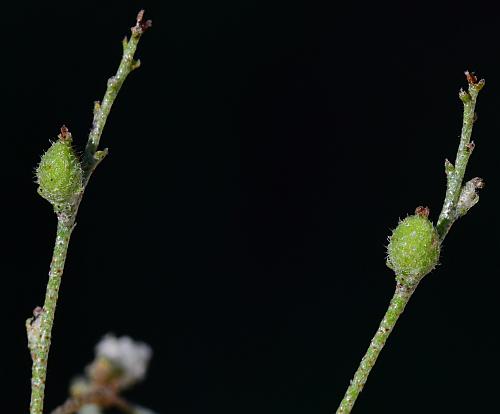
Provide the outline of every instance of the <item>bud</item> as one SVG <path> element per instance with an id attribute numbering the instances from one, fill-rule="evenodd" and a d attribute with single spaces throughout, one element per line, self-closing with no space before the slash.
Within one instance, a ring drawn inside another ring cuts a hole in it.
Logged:
<path id="1" fill-rule="evenodd" d="M 415 215 L 409 216 L 399 223 L 397 227 L 393 232 L 389 239 L 387 265 L 395 272 L 397 281 L 403 285 L 414 286 L 427 274 L 434 269 L 438 262 L 440 253 L 440 245 L 439 236 L 432 223 L 428 219 L 428 208 L 418 207 Z"/>
<path id="2" fill-rule="evenodd" d="M 71 135 L 64 126 L 57 141 L 53 143 L 47 151 L 42 157 L 36 171 L 37 181 L 39 186 L 38 191 L 41 196 L 46 199 L 57 208 L 63 207 L 72 203 L 82 190 L 83 186 L 83 175 L 80 163 L 71 145 L 72 140 Z"/>
<path id="3" fill-rule="evenodd" d="M 485 183 L 481 178 L 477 177 L 469 181 L 462 187 L 457 206 L 456 210 L 459 217 L 465 215 L 479 200 L 478 191 L 484 187 Z"/>

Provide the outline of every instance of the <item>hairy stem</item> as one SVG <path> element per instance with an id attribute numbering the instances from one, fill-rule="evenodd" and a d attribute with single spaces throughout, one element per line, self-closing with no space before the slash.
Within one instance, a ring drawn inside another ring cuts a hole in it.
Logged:
<path id="1" fill-rule="evenodd" d="M 101 103 L 95 101 L 94 108 L 94 115 L 91 129 L 85 151 L 85 159 L 86 181 L 97 165 L 107 153 L 107 150 L 97 152 L 101 136 L 105 125 L 113 104 L 123 84 L 129 73 L 140 66 L 140 60 L 134 60 L 134 56 L 137 46 L 142 35 L 151 25 L 151 20 L 143 21 L 143 11 L 141 11 L 137 17 L 137 24 L 131 30 L 131 36 L 129 40 L 125 37 L 122 42 L 123 50 L 123 54 L 117 71 L 115 75 L 108 79 L 107 85 L 107 89 Z"/>
<path id="2" fill-rule="evenodd" d="M 102 132 L 113 103 L 124 81 L 130 72 L 139 66 L 139 62 L 133 59 L 139 40 L 144 31 L 151 26 L 151 21 L 143 21 L 143 10 L 138 13 L 136 25 L 131 29 L 132 33 L 130 40 L 124 39 L 123 44 L 123 55 L 116 75 L 108 80 L 107 88 L 101 105 L 96 103 L 94 109 L 94 117 L 84 156 L 84 166 L 85 170 L 84 187 L 75 201 L 68 209 L 58 212 L 58 221 L 56 241 L 52 259 L 46 293 L 45 302 L 43 308 L 36 308 L 34 312 L 35 316 L 26 322 L 29 346 L 33 362 L 32 371 L 32 391 L 30 409 L 30 414 L 43 414 L 44 395 L 48 357 L 50 348 L 52 331 L 59 289 L 71 233 L 74 227 L 77 214 L 87 184 L 92 173 L 105 156 L 107 151 L 97 151 Z"/>
<path id="3" fill-rule="evenodd" d="M 445 238 L 450 228 L 454 222 L 460 215 L 457 211 L 457 207 L 461 191 L 466 168 L 470 155 L 474 148 L 474 143 L 470 141 L 475 117 L 475 108 L 478 95 L 484 84 L 484 79 L 478 82 L 474 75 L 466 72 L 469 85 L 468 92 L 461 90 L 459 95 L 464 105 L 463 121 L 460 142 L 456 157 L 455 167 L 447 160 L 445 162 L 445 170 L 447 177 L 447 188 L 442 210 L 437 223 L 436 228 L 440 237 L 441 241 Z"/>
<path id="4" fill-rule="evenodd" d="M 484 186 L 484 182 L 479 178 L 474 178 L 463 187 L 462 183 L 469 158 L 474 148 L 474 143 L 470 141 L 475 117 L 475 110 L 476 102 L 479 92 L 485 84 L 484 80 L 478 81 L 474 74 L 465 71 L 468 83 L 468 91 L 460 91 L 459 96 L 464 105 L 463 122 L 459 147 L 457 153 L 455 167 L 446 159 L 445 164 L 445 170 L 447 177 L 447 188 L 442 210 L 437 223 L 436 228 L 441 242 L 444 240 L 452 224 L 469 210 L 478 200 L 476 191 Z M 375 335 L 352 380 L 338 409 L 337 414 L 350 413 L 360 392 L 361 392 L 370 372 L 374 365 L 386 341 L 414 291 L 418 285 L 409 284 L 403 285 L 398 283 L 396 290 L 388 309 Z"/>
<path id="5" fill-rule="evenodd" d="M 377 359 L 387 340 L 415 289 L 398 284 L 389 306 L 361 362 L 337 410 L 336 414 L 343 414 L 350 413 L 360 392 L 361 392 L 367 380 L 371 370 L 375 364 Z"/>
<path id="6" fill-rule="evenodd" d="M 30 413 L 35 414 L 39 414 L 43 413 L 44 394 L 48 356 L 51 342 L 52 330 L 59 290 L 71 234 L 74 226 L 74 220 L 70 220 L 58 219 L 56 239 L 50 269 L 44 305 L 42 310 L 35 320 L 30 320 L 27 325 L 29 338 L 31 328 L 31 339 L 29 343 L 33 361 L 32 370 L 32 391 L 30 407 Z"/>

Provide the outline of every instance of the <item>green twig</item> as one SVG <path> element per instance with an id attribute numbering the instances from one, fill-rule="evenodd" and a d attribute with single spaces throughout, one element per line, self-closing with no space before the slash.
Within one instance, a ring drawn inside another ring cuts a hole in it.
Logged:
<path id="1" fill-rule="evenodd" d="M 62 220 L 58 220 L 56 239 L 50 269 L 44 305 L 42 309 L 35 310 L 35 316 L 27 321 L 27 326 L 29 345 L 33 361 L 32 370 L 32 393 L 31 398 L 30 413 L 35 414 L 41 414 L 43 411 L 43 407 L 47 362 L 51 341 L 51 335 L 59 290 L 71 234 L 72 233 L 74 220 L 67 222 Z"/>
<path id="2" fill-rule="evenodd" d="M 468 72 L 466 72 L 467 79 L 469 84 L 468 91 L 461 90 L 459 96 L 464 105 L 463 122 L 459 147 L 457 153 L 455 167 L 447 160 L 445 162 L 445 170 L 447 177 L 447 188 L 442 210 L 439 217 L 436 227 L 441 240 L 444 240 L 451 226 L 460 215 L 457 209 L 460 195 L 462 190 L 462 183 L 469 158 L 475 146 L 474 141 L 471 142 L 471 137 L 473 126 L 475 119 L 475 110 L 476 102 L 479 92 L 483 88 L 485 81 L 483 80 L 477 81 L 476 77 Z"/>
<path id="3" fill-rule="evenodd" d="M 79 206 L 82 200 L 85 188 L 93 171 L 106 155 L 107 150 L 97 151 L 101 135 L 113 103 L 124 81 L 130 72 L 139 66 L 139 62 L 133 59 L 139 40 L 144 31 L 151 26 L 151 21 L 143 21 L 143 11 L 138 13 L 136 25 L 131 29 L 132 33 L 130 40 L 123 40 L 123 55 L 116 75 L 109 79 L 102 105 L 96 103 L 94 111 L 94 119 L 84 156 L 84 175 L 83 188 L 72 204 L 63 209 L 56 209 L 58 221 L 56 240 L 52 259 L 44 304 L 43 308 L 37 307 L 34 312 L 34 317 L 27 320 L 26 325 L 28 337 L 28 343 L 33 362 L 32 371 L 32 391 L 30 409 L 30 414 L 43 414 L 44 395 L 47 365 L 51 340 L 51 336 L 59 290 L 71 234 L 74 227 Z M 70 132 L 63 126 L 60 133 L 64 136 Z"/>
<path id="4" fill-rule="evenodd" d="M 411 288 L 398 284 L 396 290 L 384 317 L 379 327 L 370 344 L 368 349 L 359 366 L 353 378 L 337 411 L 337 414 L 341 414 L 350 413 L 359 394 L 362 390 L 370 372 L 374 365 L 387 339 L 395 326 L 398 319 L 412 295 L 416 287 Z"/>
<path id="5" fill-rule="evenodd" d="M 151 20 L 143 21 L 143 15 L 143 10 L 137 15 L 137 24 L 131 28 L 131 36 L 129 41 L 126 36 L 122 41 L 123 51 L 122 58 L 116 75 L 108 79 L 107 88 L 102 102 L 95 102 L 94 107 L 94 115 L 91 129 L 85 151 L 85 168 L 87 175 L 86 182 L 95 168 L 107 153 L 107 149 L 101 151 L 97 151 L 102 133 L 109 114 L 113 104 L 122 85 L 129 73 L 140 66 L 140 60 L 134 60 L 134 56 L 137 46 L 142 35 L 151 25 Z"/>
<path id="6" fill-rule="evenodd" d="M 477 81 L 475 75 L 465 71 L 468 83 L 468 92 L 461 90 L 459 96 L 464 105 L 463 123 L 460 142 L 457 154 L 455 167 L 446 159 L 445 164 L 445 170 L 447 177 L 447 188 L 444 203 L 436 227 L 441 243 L 446 236 L 452 224 L 469 210 L 478 201 L 477 190 L 483 187 L 484 183 L 480 178 L 474 178 L 462 186 L 468 160 L 474 148 L 474 144 L 471 140 L 472 129 L 475 118 L 475 107 L 478 94 L 485 84 L 484 80 Z M 346 414 L 350 413 L 384 345 L 410 298 L 418 286 L 418 283 L 404 285 L 397 283 L 396 290 L 387 311 L 364 356 L 337 410 L 337 414 Z"/>

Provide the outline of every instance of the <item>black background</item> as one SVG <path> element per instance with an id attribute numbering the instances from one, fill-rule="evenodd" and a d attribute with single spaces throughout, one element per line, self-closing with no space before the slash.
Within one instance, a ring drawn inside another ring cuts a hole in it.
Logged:
<path id="1" fill-rule="evenodd" d="M 441 266 L 423 281 L 384 350 L 354 411 L 359 413 L 490 412 L 497 406 L 498 370 L 498 164 L 500 125 L 500 16 L 492 11 L 455 4 L 445 7 L 407 4 L 403 6 L 262 1 L 116 2 L 16 2 L 2 10 L 2 257 L 1 412 L 28 412 L 30 363 L 23 324 L 35 306 L 42 304 L 56 223 L 49 204 L 37 195 L 32 175 L 38 160 L 63 123 L 69 127 L 81 152 L 91 123 L 92 102 L 104 94 L 106 79 L 114 73 L 121 55 L 121 40 L 143 6 L 154 25 L 141 41 L 137 55 L 144 64 L 128 78 L 113 109 L 101 142 L 111 153 L 92 178 L 80 210 L 64 276 L 49 366 L 46 405 L 50 410 L 66 398 L 68 382 L 92 359 L 94 344 L 108 331 L 147 341 L 156 350 L 147 380 L 126 396 L 161 413 L 333 413 L 386 308 L 395 284 L 390 270 L 385 267 L 385 243 L 391 229 L 418 205 L 429 205 L 433 221 L 438 216 L 445 190 L 443 159 L 454 159 L 461 123 L 462 106 L 457 94 L 466 84 L 463 71 L 469 68 L 487 79 L 477 109 L 479 117 L 473 135 L 476 145 L 466 177 L 482 176 L 487 183 L 479 204 L 453 228 L 442 249 Z"/>

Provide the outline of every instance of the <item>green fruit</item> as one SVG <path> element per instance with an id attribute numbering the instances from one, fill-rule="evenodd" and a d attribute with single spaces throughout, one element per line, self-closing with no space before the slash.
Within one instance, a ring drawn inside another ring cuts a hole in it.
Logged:
<path id="1" fill-rule="evenodd" d="M 438 262 L 440 253 L 440 243 L 438 234 L 432 223 L 427 219 L 428 209 L 424 209 L 424 214 L 419 208 L 416 215 L 410 216 L 401 221 L 389 239 L 387 264 L 396 274 L 396 278 L 399 283 L 411 286 L 415 285 L 427 274 L 434 269 Z"/>
<path id="2" fill-rule="evenodd" d="M 41 159 L 36 171 L 39 194 L 50 202 L 57 210 L 71 205 L 82 190 L 83 184 L 83 175 L 80 163 L 71 145 L 71 134 L 60 136 L 58 141 L 54 142 Z"/>

